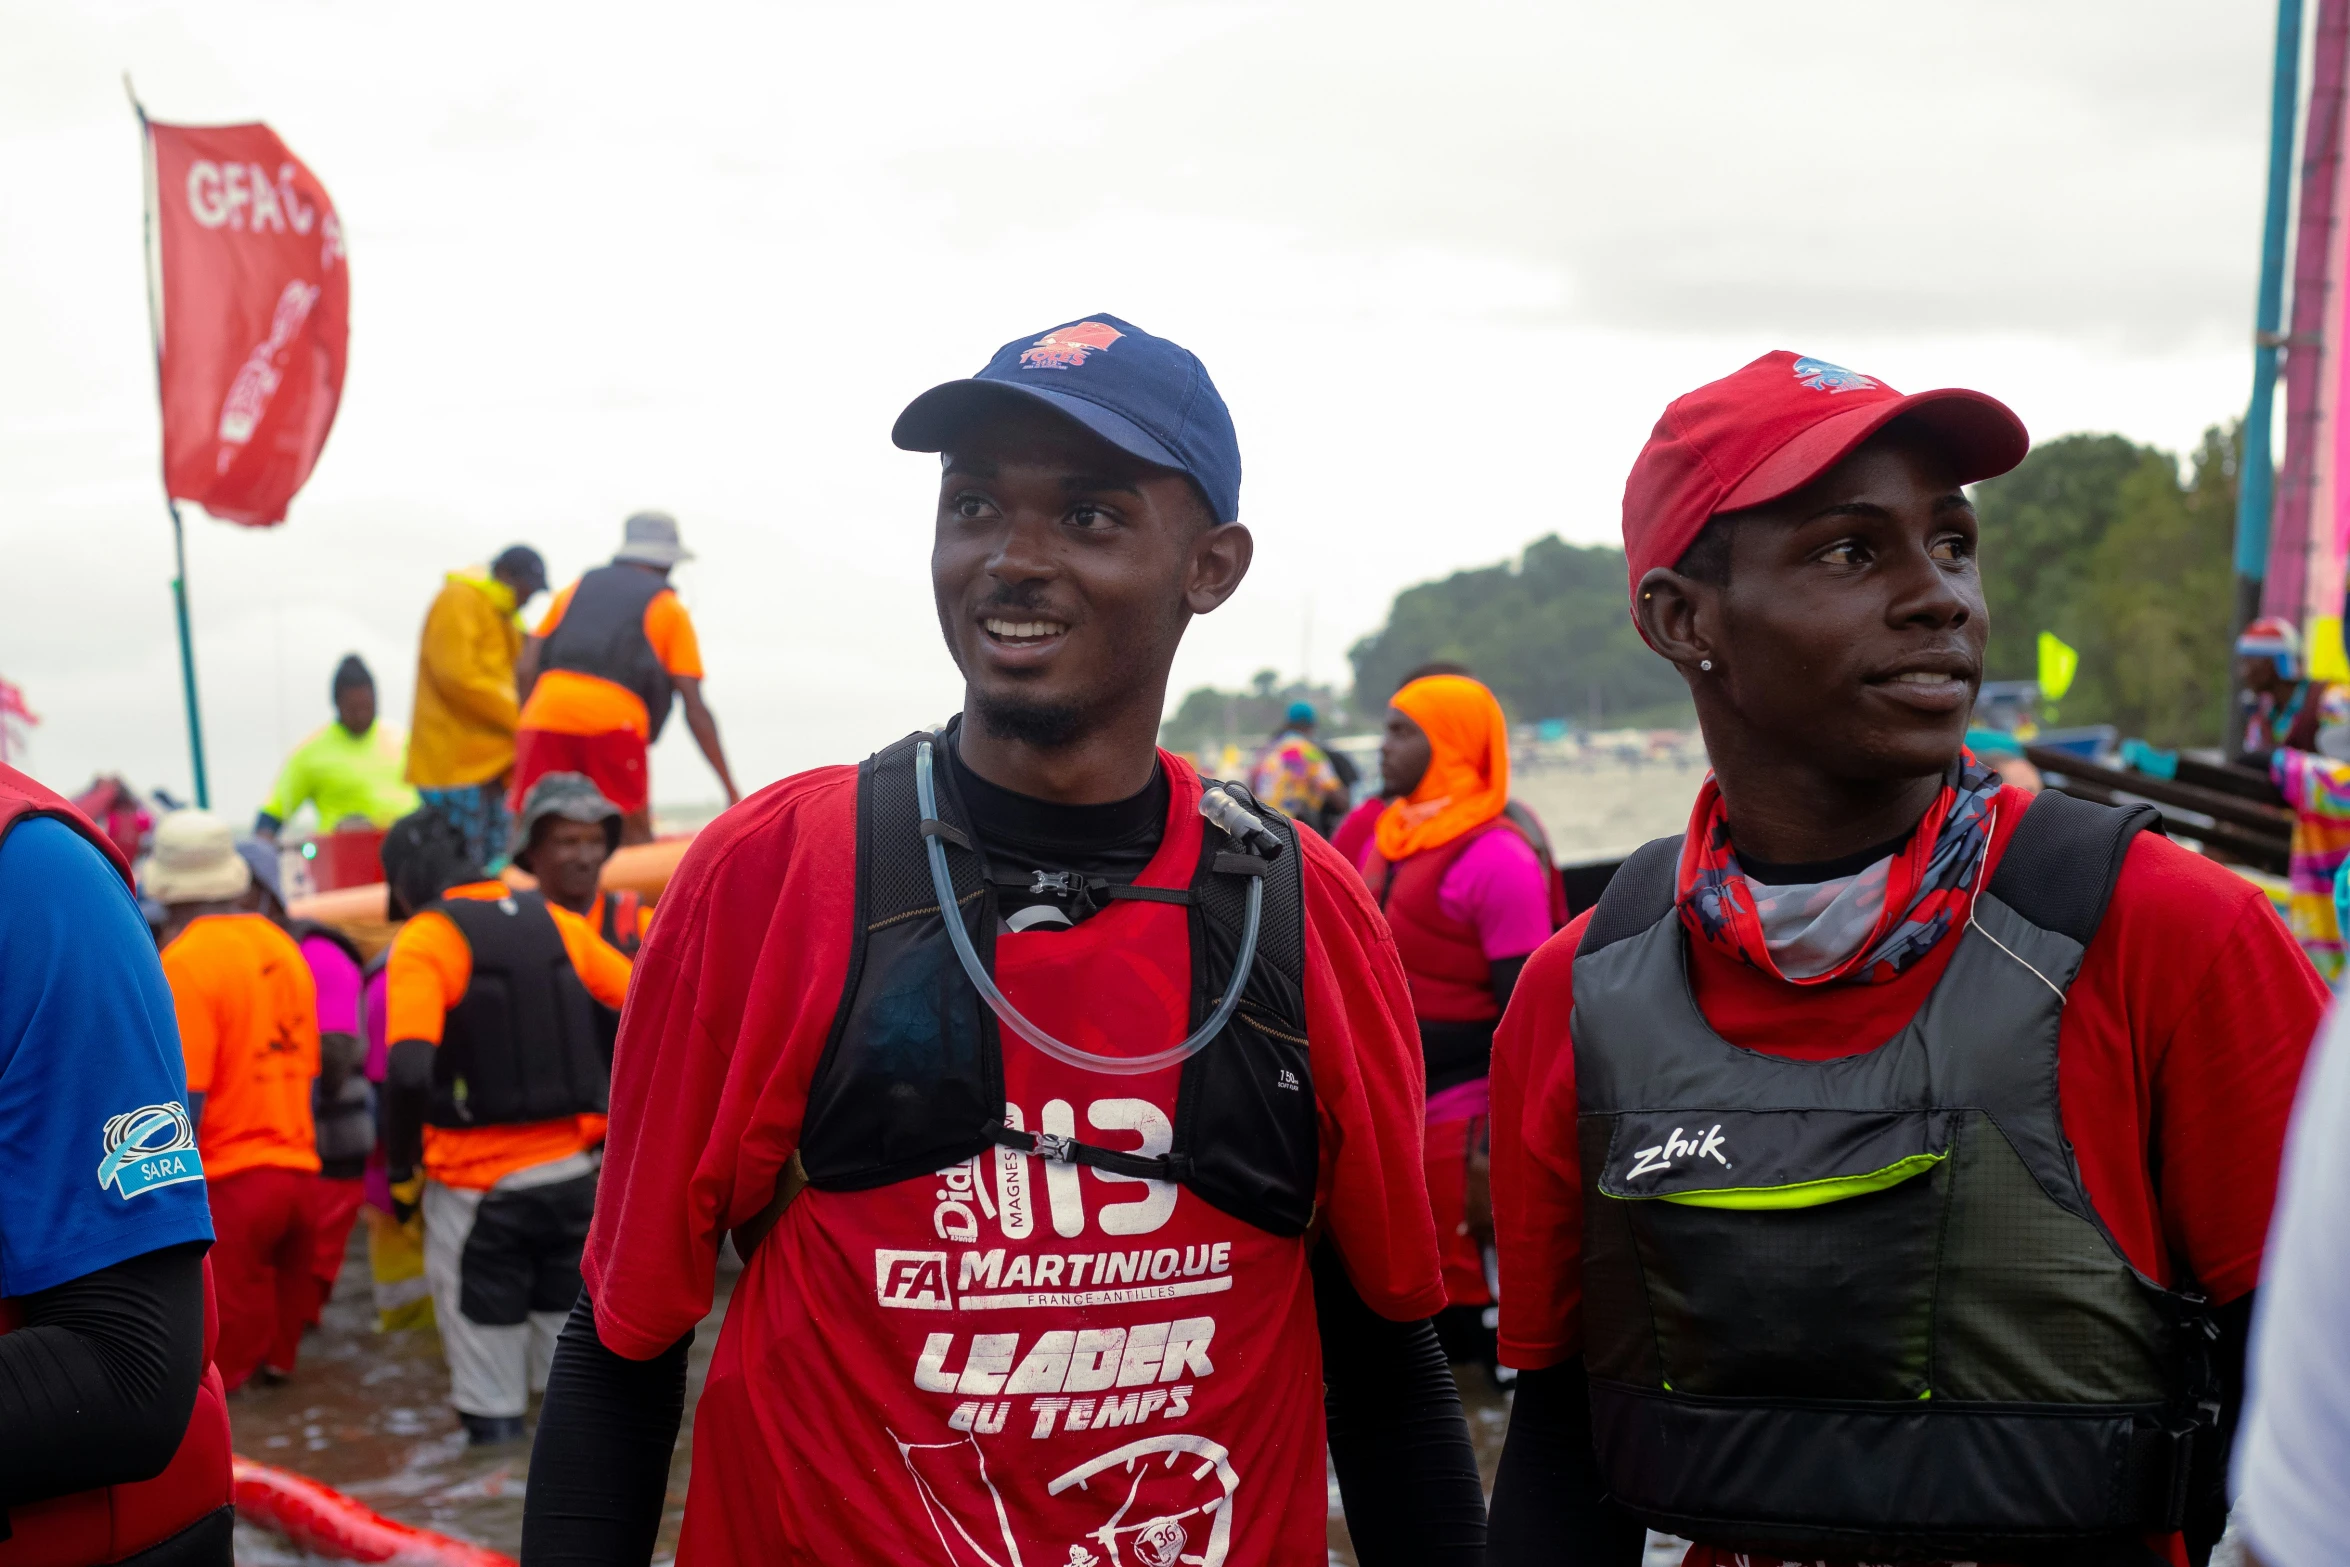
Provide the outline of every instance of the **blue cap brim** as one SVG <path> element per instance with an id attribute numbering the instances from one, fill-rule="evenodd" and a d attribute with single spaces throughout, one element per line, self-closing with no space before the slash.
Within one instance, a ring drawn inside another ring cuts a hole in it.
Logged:
<path id="1" fill-rule="evenodd" d="M 942 453 L 951 446 L 956 435 L 974 419 L 1014 401 L 1041 404 L 1066 417 L 1124 452 L 1154 465 L 1189 474 L 1189 469 L 1166 445 L 1133 421 L 1081 396 L 976 378 L 948 382 L 932 388 L 910 402 L 893 426 L 892 441 L 901 450 Z"/>

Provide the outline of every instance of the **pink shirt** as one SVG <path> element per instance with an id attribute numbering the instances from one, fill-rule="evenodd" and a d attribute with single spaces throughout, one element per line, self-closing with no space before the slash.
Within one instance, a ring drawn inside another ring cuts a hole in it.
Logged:
<path id="1" fill-rule="evenodd" d="M 1552 935 L 1549 885 L 1537 853 L 1518 832 L 1505 825 L 1484 833 L 1460 853 L 1437 890 L 1441 911 L 1476 930 L 1482 952 L 1490 962 L 1520 957 L 1531 953 Z"/>
<path id="2" fill-rule="evenodd" d="M 344 949 L 331 940 L 315 935 L 304 938 L 299 946 L 315 983 L 318 1026 L 322 1032 L 360 1033 L 361 970 Z"/>

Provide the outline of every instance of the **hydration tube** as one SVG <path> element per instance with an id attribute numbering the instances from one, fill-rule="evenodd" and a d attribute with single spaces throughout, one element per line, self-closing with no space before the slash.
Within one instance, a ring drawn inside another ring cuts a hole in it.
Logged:
<path id="1" fill-rule="evenodd" d="M 1190 1058 L 1227 1026 L 1251 974 L 1258 944 L 1263 893 L 1261 876 L 1249 877 L 1243 934 L 1231 981 L 1213 1013 L 1188 1039 L 1164 1049 L 1136 1057 L 1104 1056 L 1060 1041 L 1029 1020 L 1002 994 L 978 957 L 959 911 L 942 843 L 936 835 L 926 835 L 926 847 L 935 893 L 950 940 L 967 976 L 1002 1024 L 1047 1055 L 1072 1066 L 1112 1075 L 1140 1075 Z M 938 821 L 932 741 L 918 742 L 915 758 L 917 805 L 925 821 Z M 1219 790 L 1206 790 L 1201 813 L 1224 828 L 1228 817 L 1247 814 Z M 1219 800 L 1229 809 L 1221 814 L 1209 809 L 1207 800 Z"/>

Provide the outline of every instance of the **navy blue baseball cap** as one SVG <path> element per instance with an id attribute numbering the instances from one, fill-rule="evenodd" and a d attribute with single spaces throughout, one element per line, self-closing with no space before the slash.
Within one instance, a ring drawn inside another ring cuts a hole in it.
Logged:
<path id="1" fill-rule="evenodd" d="M 1218 524 L 1237 521 L 1241 462 L 1231 415 L 1201 361 L 1192 352 L 1109 314 L 1094 314 L 1004 345 L 975 376 L 933 387 L 909 404 L 896 421 L 891 438 L 901 450 L 943 452 L 971 419 L 1011 398 L 1043 403 L 1136 458 L 1186 474 L 1200 487 Z"/>

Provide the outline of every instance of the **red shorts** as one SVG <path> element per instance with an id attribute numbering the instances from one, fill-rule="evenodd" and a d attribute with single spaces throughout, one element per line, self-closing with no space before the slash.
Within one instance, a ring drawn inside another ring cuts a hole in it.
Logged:
<path id="1" fill-rule="evenodd" d="M 1484 1247 L 1470 1227 L 1469 1214 L 1472 1157 L 1482 1159 L 1488 1138 L 1487 1079 L 1480 1078 L 1440 1092 L 1429 1098 L 1424 1142 L 1425 1176 L 1441 1254 L 1448 1304 L 1455 1307 L 1493 1305 Z"/>
<path id="2" fill-rule="evenodd" d="M 364 1197 L 365 1182 L 360 1179 L 332 1179 L 320 1176 L 313 1189 L 311 1205 L 316 1247 L 312 1259 L 313 1295 L 304 1319 L 310 1324 L 318 1323 L 324 1302 L 331 1298 Z"/>
<path id="3" fill-rule="evenodd" d="M 260 1166 L 209 1182 L 208 1194 L 217 1239 L 210 1254 L 218 1319 L 215 1359 L 226 1389 L 234 1391 L 264 1364 L 281 1373 L 291 1372 L 316 1291 L 315 1172 Z"/>
<path id="4" fill-rule="evenodd" d="M 644 810 L 649 800 L 647 742 L 629 729 L 583 736 L 525 727 L 518 730 L 510 805 L 518 818 L 530 787 L 547 774 L 559 772 L 583 773 L 625 814 Z"/>

